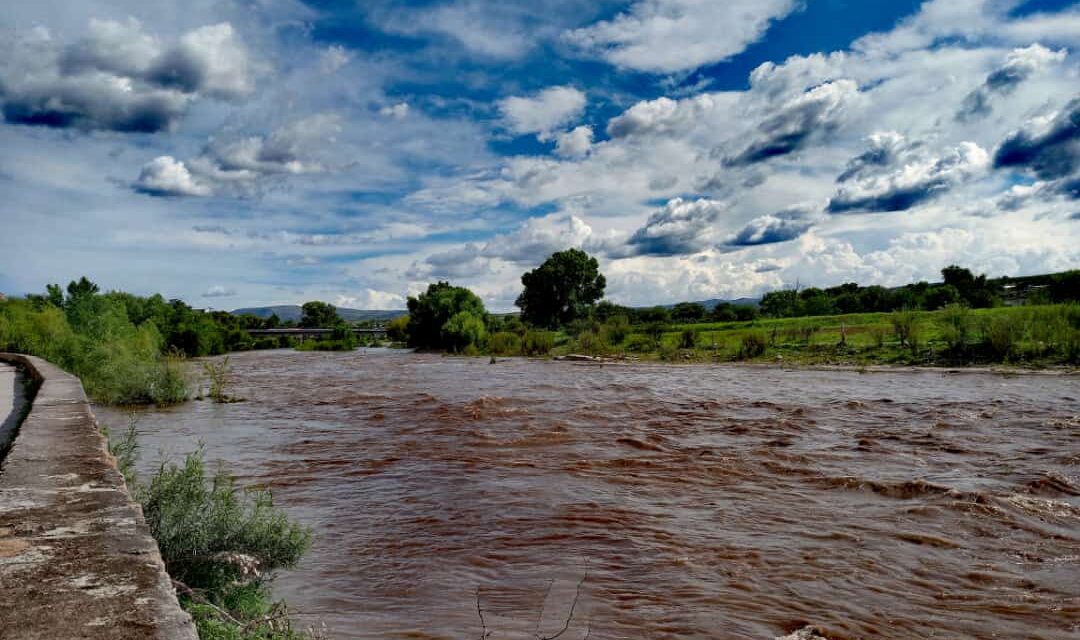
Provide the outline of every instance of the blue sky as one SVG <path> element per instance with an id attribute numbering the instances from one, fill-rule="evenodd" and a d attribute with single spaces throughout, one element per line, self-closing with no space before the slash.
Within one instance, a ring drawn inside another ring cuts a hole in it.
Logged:
<path id="1" fill-rule="evenodd" d="M 579 246 L 599 258 L 616 302 L 638 305 L 717 297 L 751 296 L 792 283 L 825 286 L 852 280 L 890 285 L 934 277 L 943 265 L 955 262 L 995 275 L 1015 275 L 1079 267 L 1080 91 L 1080 8 L 1062 0 L 907 0 L 876 4 L 851 0 L 579 0 L 394 2 L 387 0 L 88 0 L 78 3 L 44 0 L 13 4 L 0 19 L 0 291 L 19 294 L 85 274 L 109 287 L 183 298 L 198 307 L 226 308 L 322 299 L 347 307 L 394 308 L 438 278 L 469 286 L 494 310 L 509 310 L 520 288 L 520 275 L 555 250 Z"/>

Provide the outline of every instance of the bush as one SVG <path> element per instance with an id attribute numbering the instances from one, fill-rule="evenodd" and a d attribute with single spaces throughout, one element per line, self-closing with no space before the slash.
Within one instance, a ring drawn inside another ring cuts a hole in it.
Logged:
<path id="1" fill-rule="evenodd" d="M 679 340 L 679 348 L 686 349 L 695 349 L 698 345 L 700 336 L 698 331 L 694 329 L 685 329 L 680 333 Z"/>
<path id="2" fill-rule="evenodd" d="M 939 317 L 942 327 L 942 335 L 948 346 L 949 350 L 958 355 L 966 352 L 970 341 L 973 327 L 969 310 L 965 306 L 958 304 L 950 304 L 944 309 Z"/>
<path id="3" fill-rule="evenodd" d="M 506 356 L 519 355 L 522 351 L 522 339 L 515 333 L 503 331 L 491 334 L 488 339 L 488 349 L 492 354 Z"/>
<path id="4" fill-rule="evenodd" d="M 753 359 L 764 354 L 768 345 L 768 339 L 762 334 L 758 332 L 754 332 L 745 335 L 742 340 L 736 357 L 741 360 Z"/>
<path id="5" fill-rule="evenodd" d="M 393 319 L 386 325 L 387 337 L 394 342 L 406 342 L 408 339 L 408 331 L 409 317 L 405 315 Z"/>
<path id="6" fill-rule="evenodd" d="M 1022 319 L 1017 317 L 1001 315 L 991 318 L 988 324 L 986 332 L 986 340 L 993 354 L 997 359 L 1004 360 L 1014 355 L 1018 342 L 1022 337 L 1023 332 Z"/>
<path id="7" fill-rule="evenodd" d="M 630 336 L 625 345 L 627 350 L 636 353 L 643 353 L 650 352 L 657 348 L 657 342 L 652 338 L 643 334 L 634 334 Z"/>
<path id="8" fill-rule="evenodd" d="M 607 351 L 608 345 L 599 333 L 592 331 L 587 331 L 580 334 L 576 340 L 576 350 L 591 355 L 601 354 Z"/>
<path id="9" fill-rule="evenodd" d="M 629 336 L 631 332 L 630 322 L 625 315 L 617 315 L 609 318 L 600 328 L 600 333 L 603 340 L 612 346 L 617 346 L 622 344 Z"/>
<path id="10" fill-rule="evenodd" d="M 147 485 L 139 487 L 136 493 L 142 506 L 147 525 L 156 540 L 167 570 L 172 577 L 194 589 L 202 589 L 213 595 L 236 583 L 259 583 L 275 569 L 294 566 L 309 547 L 311 535 L 308 530 L 289 520 L 283 512 L 275 508 L 269 491 L 261 489 L 238 490 L 231 475 L 221 468 L 211 477 L 207 477 L 203 453 L 199 450 L 187 456 L 183 465 L 163 464 Z"/>
<path id="11" fill-rule="evenodd" d="M 919 320 L 917 312 L 910 310 L 903 310 L 892 313 L 891 320 L 895 334 L 902 347 L 909 347 L 913 354 L 917 352 L 919 344 Z"/>
<path id="12" fill-rule="evenodd" d="M 541 356 L 548 355 L 554 347 L 555 338 L 554 333 L 540 330 L 527 330 L 522 339 L 521 352 L 527 356 Z"/>

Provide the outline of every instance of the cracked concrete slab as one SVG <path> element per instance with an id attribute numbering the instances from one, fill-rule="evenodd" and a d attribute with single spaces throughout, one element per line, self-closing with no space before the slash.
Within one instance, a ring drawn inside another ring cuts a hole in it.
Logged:
<path id="1" fill-rule="evenodd" d="M 195 626 L 179 606 L 156 545 L 146 527 L 140 507 L 129 496 L 123 478 L 116 469 L 78 379 L 38 358 L 0 354 L 0 360 L 20 362 L 41 384 L 0 471 L 0 630 L 18 629 L 18 637 L 28 640 L 81 639 L 128 639 L 196 640 Z"/>

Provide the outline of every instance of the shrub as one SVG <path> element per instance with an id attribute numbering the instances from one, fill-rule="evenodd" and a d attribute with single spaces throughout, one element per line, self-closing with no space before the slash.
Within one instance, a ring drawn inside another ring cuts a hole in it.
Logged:
<path id="1" fill-rule="evenodd" d="M 617 315 L 609 318 L 607 322 L 602 325 L 600 329 L 600 334 L 604 341 L 613 346 L 621 345 L 629 336 L 631 332 L 630 322 L 625 315 Z"/>
<path id="2" fill-rule="evenodd" d="M 665 343 L 660 343 L 658 350 L 659 359 L 666 361 L 675 361 L 679 358 L 680 352 L 678 348 L 674 345 Z"/>
<path id="3" fill-rule="evenodd" d="M 653 351 L 657 346 L 657 342 L 649 336 L 642 334 L 634 334 L 630 336 L 625 345 L 627 350 L 632 352 L 641 353 Z"/>
<path id="4" fill-rule="evenodd" d="M 683 349 L 694 349 L 698 346 L 700 335 L 698 331 L 694 329 L 685 329 L 680 333 L 679 340 L 679 347 Z"/>
<path id="5" fill-rule="evenodd" d="M 759 357 L 765 353 L 768 344 L 768 340 L 762 333 L 755 332 L 744 335 L 737 353 L 737 359 L 744 360 Z"/>
<path id="6" fill-rule="evenodd" d="M 505 331 L 494 333 L 489 335 L 488 342 L 488 350 L 493 354 L 507 356 L 520 354 L 522 351 L 522 339 L 515 333 Z"/>
<path id="7" fill-rule="evenodd" d="M 874 326 L 869 329 L 869 334 L 874 345 L 875 346 L 880 349 L 884 346 L 885 340 L 887 335 L 887 331 L 885 327 L 878 326 Z"/>
<path id="8" fill-rule="evenodd" d="M 894 312 L 891 317 L 891 322 L 894 329 L 894 332 L 902 347 L 909 347 L 914 354 L 917 350 L 919 345 L 919 318 L 917 312 L 907 309 L 900 311 Z"/>
<path id="9" fill-rule="evenodd" d="M 1018 342 L 1022 336 L 1023 330 L 1021 318 L 1003 315 L 990 318 L 986 332 L 986 340 L 994 356 L 999 359 L 1004 360 L 1014 355 Z"/>
<path id="10" fill-rule="evenodd" d="M 949 304 L 942 312 L 939 317 L 942 327 L 942 335 L 950 350 L 957 355 L 965 352 L 970 341 L 973 328 L 969 310 L 965 306 L 958 304 Z"/>
<path id="11" fill-rule="evenodd" d="M 168 572 L 175 579 L 194 589 L 203 589 L 212 595 L 235 583 L 258 583 L 275 569 L 294 566 L 310 545 L 310 531 L 287 519 L 283 512 L 275 508 L 269 491 L 261 489 L 238 489 L 231 475 L 221 468 L 211 477 L 207 476 L 203 453 L 199 450 L 187 456 L 183 465 L 163 464 L 147 485 L 139 487 L 137 495 L 142 506 L 147 525 L 157 542 Z"/>
<path id="12" fill-rule="evenodd" d="M 387 337 L 391 340 L 397 342 L 406 342 L 408 339 L 408 332 L 409 318 L 407 314 L 393 319 L 386 324 Z"/>
<path id="13" fill-rule="evenodd" d="M 521 350 L 524 355 L 531 356 L 539 356 L 548 355 L 555 345 L 554 333 L 540 330 L 527 330 L 522 339 L 522 343 Z"/>
<path id="14" fill-rule="evenodd" d="M 581 352 L 592 355 L 600 354 L 607 351 L 608 345 L 599 333 L 592 331 L 587 331 L 580 334 L 576 340 L 576 349 Z"/>

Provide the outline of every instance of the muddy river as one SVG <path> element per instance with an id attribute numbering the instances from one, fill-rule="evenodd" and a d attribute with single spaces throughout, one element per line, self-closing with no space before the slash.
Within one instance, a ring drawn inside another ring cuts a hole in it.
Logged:
<path id="1" fill-rule="evenodd" d="M 1080 377 L 922 372 L 869 373 L 733 367 L 575 364 L 521 359 L 500 362 L 370 350 L 348 354 L 268 352 L 233 355 L 234 392 L 248 401 L 229 405 L 196 402 L 141 414 L 142 470 L 152 470 L 163 456 L 178 459 L 202 440 L 211 460 L 223 459 L 244 483 L 271 486 L 278 504 L 315 530 L 315 546 L 297 569 L 279 575 L 275 588 L 305 624 L 322 619 L 337 638 L 481 638 L 483 621 L 493 640 L 560 636 L 563 640 L 634 638 L 772 638 L 813 623 L 833 638 L 1080 638 Z M 100 408 L 99 420 L 119 430 L 127 420 L 120 411 Z"/>

